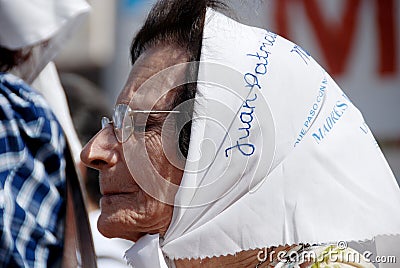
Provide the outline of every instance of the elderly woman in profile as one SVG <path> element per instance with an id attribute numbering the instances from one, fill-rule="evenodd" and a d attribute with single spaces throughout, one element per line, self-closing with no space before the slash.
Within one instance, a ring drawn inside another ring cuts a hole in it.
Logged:
<path id="1" fill-rule="evenodd" d="M 222 14 L 226 9 L 223 4 L 208 0 L 192 1 L 159 1 L 153 8 L 143 26 L 134 39 L 131 50 L 133 66 L 125 87 L 119 95 L 112 120 L 103 117 L 101 131 L 82 149 L 81 158 L 85 164 L 100 171 L 101 209 L 98 225 L 100 232 L 107 237 L 118 237 L 137 242 L 126 253 L 127 262 L 136 267 L 285 267 L 302 266 L 372 267 L 365 258 L 347 246 L 346 241 L 363 241 L 379 235 L 400 233 L 400 217 L 396 210 L 400 204 L 400 192 L 392 174 L 372 135 L 359 129 L 365 124 L 359 112 L 326 72 L 300 47 L 269 31 L 243 25 Z M 382 219 L 379 225 L 374 223 L 377 218 Z"/>

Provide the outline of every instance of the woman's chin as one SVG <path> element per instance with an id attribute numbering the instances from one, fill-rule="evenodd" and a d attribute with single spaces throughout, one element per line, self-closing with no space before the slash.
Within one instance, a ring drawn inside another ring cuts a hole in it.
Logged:
<path id="1" fill-rule="evenodd" d="M 127 220 L 122 219 L 116 215 L 107 215 L 102 212 L 99 218 L 97 223 L 97 227 L 100 233 L 104 236 L 108 238 L 120 238 L 128 240 L 135 242 L 141 237 L 146 234 L 142 232 L 138 232 L 134 231 L 135 226 L 131 224 L 128 224 Z"/>

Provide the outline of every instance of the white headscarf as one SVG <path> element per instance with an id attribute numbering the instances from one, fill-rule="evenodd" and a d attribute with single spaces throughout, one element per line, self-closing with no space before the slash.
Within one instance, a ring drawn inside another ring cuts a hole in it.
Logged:
<path id="1" fill-rule="evenodd" d="M 88 12 L 90 7 L 85 0 L 70 0 L 66 1 L 54 0 L 0 0 L 0 45 L 11 50 L 18 50 L 24 48 L 34 47 L 31 58 L 17 70 L 17 74 L 30 84 L 41 71 L 55 56 L 61 47 L 66 41 L 70 34 Z"/>
<path id="2" fill-rule="evenodd" d="M 206 17 L 202 47 L 198 89 L 187 162 L 180 189 L 176 195 L 173 219 L 164 238 L 160 239 L 157 235 L 143 237 L 126 254 L 128 261 L 136 267 L 166 267 L 157 256 L 160 252 L 169 259 L 216 257 L 252 249 L 288 244 L 311 243 L 322 243 L 366 240 L 385 234 L 400 234 L 400 190 L 384 157 L 361 114 L 327 73 L 300 47 L 269 31 L 243 25 L 209 8 Z"/>

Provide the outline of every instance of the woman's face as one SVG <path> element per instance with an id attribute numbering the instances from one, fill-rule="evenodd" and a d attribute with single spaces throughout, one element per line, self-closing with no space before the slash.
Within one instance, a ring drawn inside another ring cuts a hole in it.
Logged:
<path id="1" fill-rule="evenodd" d="M 119 237 L 133 241 L 137 241 L 140 237 L 147 233 L 152 234 L 156 233 L 165 234 L 172 218 L 173 206 L 161 201 L 166 196 L 175 196 L 175 191 L 163 186 L 162 181 L 179 185 L 183 174 L 182 168 L 184 163 L 177 156 L 178 141 L 174 123 L 169 120 L 167 125 L 165 118 L 171 114 L 165 113 L 161 114 L 150 114 L 147 119 L 134 119 L 136 124 L 146 126 L 146 132 L 134 131 L 127 141 L 121 145 L 117 140 L 111 123 L 97 133 L 86 145 L 81 154 L 82 161 L 89 167 L 99 170 L 99 181 L 102 197 L 100 202 L 101 212 L 98 222 L 98 229 L 106 237 Z M 170 110 L 174 100 L 174 92 L 167 90 L 173 88 L 176 83 L 184 78 L 184 68 L 174 68 L 175 71 L 166 75 L 154 78 L 154 75 L 167 68 L 187 61 L 187 56 L 184 50 L 174 46 L 166 45 L 149 49 L 142 54 L 133 66 L 126 84 L 117 100 L 117 104 L 128 104 L 132 110 Z M 148 194 L 149 190 L 157 195 Z"/>

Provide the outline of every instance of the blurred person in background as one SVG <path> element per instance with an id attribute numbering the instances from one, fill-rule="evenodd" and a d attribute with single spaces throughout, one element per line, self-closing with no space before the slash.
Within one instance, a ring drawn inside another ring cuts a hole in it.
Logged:
<path id="1" fill-rule="evenodd" d="M 59 82 L 55 66 L 50 63 L 72 32 L 80 23 L 90 8 L 84 0 L 48 1 L 43 0 L 31 1 L 14 1 L 0 0 L 0 100 L 1 104 L 0 121 L 0 164 L 0 267 L 76 267 L 80 265 L 84 267 L 96 267 L 95 257 L 83 198 L 74 160 L 80 145 L 70 119 L 63 90 Z"/>
<path id="2" fill-rule="evenodd" d="M 108 107 L 107 102 L 100 89 L 86 79 L 78 75 L 71 73 L 61 73 L 60 78 L 66 94 L 71 112 L 73 122 L 80 140 L 83 144 L 87 143 L 90 139 L 98 131 L 99 125 L 99 121 L 102 115 L 108 114 Z M 98 171 L 90 168 L 85 168 L 83 174 L 83 179 L 87 195 L 89 218 L 97 260 L 97 268 L 106 268 L 111 267 L 115 268 L 122 267 L 127 267 L 126 262 L 123 257 L 123 252 L 133 244 L 130 241 L 117 238 L 110 239 L 101 235 L 97 228 L 97 221 L 100 214 L 99 202 L 101 197 L 98 178 Z"/>

